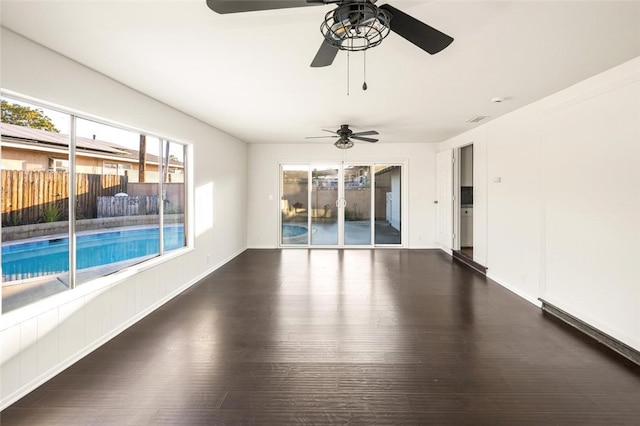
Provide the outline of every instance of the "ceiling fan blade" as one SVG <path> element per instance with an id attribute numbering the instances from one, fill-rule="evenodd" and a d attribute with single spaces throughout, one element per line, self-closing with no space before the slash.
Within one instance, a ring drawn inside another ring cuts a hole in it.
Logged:
<path id="1" fill-rule="evenodd" d="M 378 141 L 378 139 L 369 138 L 358 136 L 353 135 L 349 137 L 352 139 L 369 142 L 374 143 Z"/>
<path id="2" fill-rule="evenodd" d="M 266 10 L 288 8 L 310 6 L 323 5 L 323 2 L 309 2 L 305 0 L 206 0 L 207 6 L 216 13 L 222 14 Z"/>
<path id="3" fill-rule="evenodd" d="M 353 136 L 357 136 L 372 135 L 376 135 L 380 134 L 378 132 L 374 130 L 369 130 L 371 131 L 356 132 L 351 135 Z"/>
<path id="4" fill-rule="evenodd" d="M 324 40 L 321 46 L 313 60 L 310 66 L 313 67 L 323 67 L 331 65 L 335 58 L 339 50 L 338 48 L 331 45 Z"/>
<path id="5" fill-rule="evenodd" d="M 455 39 L 426 24 L 395 8 L 386 4 L 379 7 L 379 8 L 389 12 L 392 16 L 390 22 L 390 30 L 396 33 L 428 53 L 433 54 L 438 53 L 449 45 Z"/>
<path id="6" fill-rule="evenodd" d="M 331 130 L 323 129 L 320 130 L 334 134 L 336 134 L 336 132 Z"/>

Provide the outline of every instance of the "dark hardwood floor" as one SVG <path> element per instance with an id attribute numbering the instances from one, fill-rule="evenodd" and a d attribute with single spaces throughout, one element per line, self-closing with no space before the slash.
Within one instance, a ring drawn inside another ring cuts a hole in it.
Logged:
<path id="1" fill-rule="evenodd" d="M 640 367 L 616 354 L 439 251 L 425 250 L 249 250 L 1 413 L 1 425 L 84 424 L 325 424 L 358 424 L 515 425 L 565 424 L 640 425 Z"/>

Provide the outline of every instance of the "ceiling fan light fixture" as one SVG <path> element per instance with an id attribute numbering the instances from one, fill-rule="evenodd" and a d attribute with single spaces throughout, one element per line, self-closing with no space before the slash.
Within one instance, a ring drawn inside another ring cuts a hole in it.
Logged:
<path id="1" fill-rule="evenodd" d="M 379 8 L 368 0 L 345 3 L 327 13 L 320 29 L 327 43 L 341 50 L 360 51 L 379 45 L 390 32 L 391 13 Z"/>
<path id="2" fill-rule="evenodd" d="M 341 149 L 347 149 L 351 148 L 355 145 L 354 144 L 350 139 L 346 138 L 341 138 L 333 144 L 338 148 Z"/>

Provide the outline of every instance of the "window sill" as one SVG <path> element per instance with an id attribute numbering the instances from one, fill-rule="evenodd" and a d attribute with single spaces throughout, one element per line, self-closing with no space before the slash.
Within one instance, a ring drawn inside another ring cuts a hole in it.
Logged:
<path id="1" fill-rule="evenodd" d="M 162 256 L 155 257 L 139 264 L 132 265 L 112 274 L 94 279 L 81 285 L 74 289 L 64 291 L 47 297 L 22 307 L 17 308 L 0 316 L 0 331 L 3 331 L 16 325 L 40 315 L 51 310 L 85 297 L 94 293 L 99 293 L 112 286 L 116 285 L 137 274 L 179 257 L 194 250 L 194 247 L 185 247 L 180 249 L 174 250 Z"/>

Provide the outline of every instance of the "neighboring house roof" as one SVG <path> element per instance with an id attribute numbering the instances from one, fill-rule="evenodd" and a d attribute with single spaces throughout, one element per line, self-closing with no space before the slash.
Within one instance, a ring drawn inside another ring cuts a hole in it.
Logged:
<path id="1" fill-rule="evenodd" d="M 67 150 L 69 145 L 69 135 L 5 123 L 0 123 L 0 129 L 3 142 L 11 143 L 13 147 L 26 149 L 49 150 L 53 151 L 62 149 Z M 112 143 L 89 138 L 80 137 L 76 137 L 76 148 L 77 152 L 85 156 L 106 158 L 128 162 L 133 162 L 137 163 L 139 160 L 139 151 L 134 150 Z M 147 163 L 158 163 L 158 156 L 149 153 L 146 155 Z M 170 166 L 182 168 L 184 163 L 171 159 Z"/>
<path id="2" fill-rule="evenodd" d="M 0 123 L 2 137 L 8 137 L 25 142 L 57 145 L 61 147 L 68 147 L 69 137 L 68 135 L 37 129 L 5 123 Z M 113 154 L 126 154 L 122 149 L 118 149 L 104 142 L 92 139 L 80 137 L 76 137 L 76 147 L 80 149 L 84 149 L 93 151 L 106 152 Z"/>

